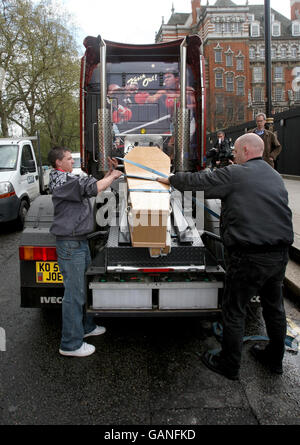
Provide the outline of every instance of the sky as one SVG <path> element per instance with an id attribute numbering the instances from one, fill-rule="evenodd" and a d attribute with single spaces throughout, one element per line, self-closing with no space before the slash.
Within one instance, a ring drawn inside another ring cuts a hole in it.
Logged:
<path id="1" fill-rule="evenodd" d="M 84 38 L 88 35 L 96 36 L 101 35 L 103 39 L 119 42 L 140 44 L 149 43 L 153 43 L 155 39 L 155 34 L 160 28 L 163 16 L 166 24 L 171 16 L 172 3 L 176 12 L 191 13 L 191 0 L 83 0 L 62 0 L 57 3 L 63 4 L 65 9 L 72 14 L 74 20 L 79 30 L 76 34 L 77 39 L 80 45 Z M 270 0 L 271 7 L 290 19 L 290 0 Z M 249 5 L 263 5 L 265 0 L 249 0 Z M 246 0 L 232 0 L 238 5 L 245 5 Z M 202 5 L 207 6 L 207 0 L 201 0 Z M 216 0 L 208 0 L 210 5 L 214 5 Z"/>

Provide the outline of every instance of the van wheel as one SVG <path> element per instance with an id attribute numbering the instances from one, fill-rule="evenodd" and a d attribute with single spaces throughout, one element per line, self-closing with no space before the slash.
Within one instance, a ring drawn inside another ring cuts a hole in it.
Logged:
<path id="1" fill-rule="evenodd" d="M 22 230 L 24 226 L 25 219 L 28 212 L 29 206 L 28 202 L 23 200 L 20 205 L 18 216 L 16 223 L 17 227 L 17 230 Z"/>

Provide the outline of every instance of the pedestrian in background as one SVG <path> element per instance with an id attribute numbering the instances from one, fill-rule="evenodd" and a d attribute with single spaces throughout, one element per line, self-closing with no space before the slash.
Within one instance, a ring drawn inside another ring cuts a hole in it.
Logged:
<path id="1" fill-rule="evenodd" d="M 222 300 L 223 333 L 222 350 L 216 354 L 209 351 L 205 352 L 202 357 L 204 364 L 212 370 L 236 381 L 239 377 L 246 312 L 246 307 L 253 296 L 260 295 L 262 311 L 269 340 L 268 345 L 263 349 L 256 343 L 251 349 L 252 354 L 273 373 L 279 374 L 283 373 L 282 364 L 285 349 L 286 319 L 282 291 L 282 285 L 288 260 L 288 248 L 293 242 L 292 213 L 288 205 L 288 194 L 281 176 L 262 159 L 264 145 L 262 139 L 255 134 L 248 133 L 238 138 L 234 147 L 235 164 L 212 171 L 206 170 L 194 173 L 186 172 L 175 173 L 167 179 L 158 178 L 159 182 L 169 183 L 180 191 L 189 190 L 204 190 L 205 197 L 221 199 L 221 235 L 228 257 L 224 294 Z"/>
<path id="2" fill-rule="evenodd" d="M 225 135 L 224 131 L 218 131 L 217 135 L 217 139 L 214 144 L 214 147 L 208 151 L 207 156 L 207 160 L 209 160 L 212 168 L 219 168 L 223 167 L 232 163 L 233 159 L 232 151 L 230 141 Z"/>
<path id="3" fill-rule="evenodd" d="M 274 163 L 280 153 L 282 149 L 281 145 L 277 138 L 276 134 L 269 130 L 265 129 L 266 120 L 266 116 L 263 112 L 256 115 L 256 121 L 257 127 L 253 129 L 249 130 L 249 133 L 254 133 L 261 137 L 264 143 L 263 159 L 274 168 Z"/>

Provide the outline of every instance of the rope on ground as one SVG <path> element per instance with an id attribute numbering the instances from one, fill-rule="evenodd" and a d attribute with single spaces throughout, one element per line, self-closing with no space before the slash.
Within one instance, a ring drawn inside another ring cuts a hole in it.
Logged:
<path id="1" fill-rule="evenodd" d="M 293 353 L 297 354 L 300 348 L 298 339 L 300 338 L 300 334 L 294 336 L 295 330 L 291 331 L 289 327 L 290 320 L 287 318 L 287 327 L 288 325 L 287 333 L 285 341 L 286 350 Z M 223 328 L 222 324 L 218 322 L 214 322 L 212 328 L 213 328 L 213 332 L 217 340 L 220 342 L 222 341 L 223 332 Z M 267 336 L 257 335 L 253 335 L 249 336 L 243 336 L 243 342 L 252 341 L 269 341 L 269 338 Z"/>

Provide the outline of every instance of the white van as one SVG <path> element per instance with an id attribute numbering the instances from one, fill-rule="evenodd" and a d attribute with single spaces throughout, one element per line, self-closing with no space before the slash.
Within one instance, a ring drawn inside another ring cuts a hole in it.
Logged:
<path id="1" fill-rule="evenodd" d="M 0 223 L 5 222 L 16 221 L 19 228 L 23 227 L 25 218 L 31 203 L 40 193 L 44 189 L 43 180 L 40 184 L 40 178 L 38 166 L 33 147 L 30 138 L 9 139 L 1 138 L 0 141 Z M 42 177 L 45 175 L 42 172 Z"/>
<path id="2" fill-rule="evenodd" d="M 81 162 L 80 153 L 76 152 L 77 153 L 72 153 L 72 157 L 74 161 L 73 170 L 72 169 L 72 174 L 79 176 L 87 176 L 87 175 L 81 168 Z"/>

